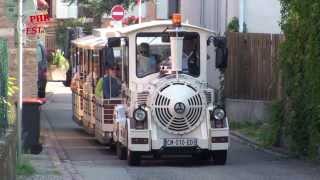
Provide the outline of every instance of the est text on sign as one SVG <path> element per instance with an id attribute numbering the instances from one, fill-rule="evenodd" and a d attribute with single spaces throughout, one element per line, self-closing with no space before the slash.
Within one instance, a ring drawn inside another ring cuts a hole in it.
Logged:
<path id="1" fill-rule="evenodd" d="M 25 32 L 28 35 L 34 35 L 45 32 L 44 31 L 44 27 L 50 20 L 50 18 L 48 14 L 36 14 L 38 15 L 29 16 L 29 18 L 26 25 Z"/>

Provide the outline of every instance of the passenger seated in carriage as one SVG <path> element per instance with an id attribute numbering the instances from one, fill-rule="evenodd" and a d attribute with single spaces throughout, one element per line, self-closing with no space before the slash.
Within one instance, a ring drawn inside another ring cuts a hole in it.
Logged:
<path id="1" fill-rule="evenodd" d="M 137 74 L 140 78 L 149 74 L 156 73 L 158 70 L 158 65 L 157 60 L 155 55 L 151 55 L 150 51 L 150 47 L 148 43 L 141 43 L 138 48 L 137 63 Z"/>
<path id="2" fill-rule="evenodd" d="M 108 67 L 105 69 L 105 73 L 104 77 L 100 78 L 100 79 L 97 84 L 95 91 L 97 97 L 102 97 L 105 99 L 115 98 L 120 96 L 121 92 L 121 82 L 118 78 L 117 76 L 117 72 L 118 68 L 115 66 L 111 66 L 113 67 Z"/>
<path id="3" fill-rule="evenodd" d="M 199 76 L 200 72 L 200 59 L 199 50 L 197 47 L 197 39 L 191 39 L 189 38 L 184 40 L 183 44 L 182 61 L 182 72 L 186 74 L 188 74 L 192 76 Z M 171 74 L 172 64 L 172 57 L 169 55 L 167 59 L 160 63 L 160 73 L 162 76 L 167 74 Z"/>

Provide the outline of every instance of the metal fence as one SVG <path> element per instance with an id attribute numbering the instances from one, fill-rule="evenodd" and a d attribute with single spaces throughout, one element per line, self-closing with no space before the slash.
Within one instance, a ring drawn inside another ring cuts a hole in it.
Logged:
<path id="1" fill-rule="evenodd" d="M 7 103 L 8 97 L 7 98 L 8 84 L 8 56 L 7 41 L 3 39 L 0 38 L 0 136 L 3 134 L 8 126 L 8 107 Z"/>
<path id="2" fill-rule="evenodd" d="M 225 92 L 227 98 L 236 99 L 257 100 L 270 101 L 280 96 L 281 90 L 279 75 L 278 61 L 279 47 L 283 37 L 278 34 L 267 34 L 245 33 L 227 33 L 229 54 L 228 65 L 225 76 Z"/>

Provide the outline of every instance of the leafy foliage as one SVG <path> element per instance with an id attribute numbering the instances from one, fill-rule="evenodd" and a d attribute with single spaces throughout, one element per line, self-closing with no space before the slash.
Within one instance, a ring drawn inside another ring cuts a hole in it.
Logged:
<path id="1" fill-rule="evenodd" d="M 7 110 L 9 123 L 11 125 L 15 123 L 16 114 L 15 111 L 15 107 L 12 102 L 12 98 L 18 90 L 18 87 L 16 85 L 16 79 L 12 77 L 9 77 L 7 82 L 8 86 L 7 96 L 8 98 L 0 96 L 0 104 L 6 104 L 8 108 Z"/>
<path id="2" fill-rule="evenodd" d="M 282 7 L 281 13 L 282 13 L 281 27 L 285 35 L 285 41 L 282 45 L 280 55 L 281 71 L 285 93 L 284 100 L 279 111 L 285 112 L 282 118 L 277 119 L 284 130 L 285 137 L 289 143 L 290 150 L 295 154 L 309 157 L 311 159 L 315 159 L 319 158 L 320 142 L 320 32 L 320 4 L 319 0 L 307 0 L 303 1 L 291 0 L 280 0 Z"/>
<path id="3" fill-rule="evenodd" d="M 139 22 L 139 18 L 135 16 L 130 16 L 128 17 L 124 19 L 123 19 L 122 23 L 125 25 L 127 25 L 138 24 Z"/>
<path id="4" fill-rule="evenodd" d="M 84 17 L 80 17 L 82 18 L 74 19 L 67 19 L 61 20 L 56 28 L 56 41 L 59 48 L 64 49 L 65 45 L 66 47 L 67 32 L 67 28 L 82 27 L 84 28 L 84 32 L 89 33 L 91 33 L 92 28 L 90 24 L 86 23 L 86 18 Z"/>
<path id="5" fill-rule="evenodd" d="M 53 64 L 58 66 L 60 69 L 64 70 L 68 70 L 69 68 L 69 64 L 68 60 L 64 57 L 64 53 L 60 50 L 59 49 L 55 51 L 57 52 L 52 53 L 53 60 Z"/>
<path id="6" fill-rule="evenodd" d="M 104 13 L 110 14 L 111 10 L 114 5 L 121 4 L 123 5 L 127 8 L 134 3 L 135 3 L 135 0 L 78 0 L 78 4 L 81 6 L 85 7 L 90 13 L 94 19 L 100 19 Z M 71 3 L 72 3 L 76 0 L 66 0 L 68 1 Z"/>
<path id="7" fill-rule="evenodd" d="M 78 4 L 86 8 L 95 20 L 96 21 L 100 22 L 100 20 L 104 13 L 110 14 L 111 10 L 114 5 L 121 4 L 127 9 L 131 7 L 136 4 L 139 0 L 78 0 Z M 66 0 L 68 1 L 71 3 L 72 3 L 76 0 Z M 144 2 L 149 1 L 151 0 L 141 0 L 141 2 Z"/>
<path id="8" fill-rule="evenodd" d="M 30 159 L 23 157 L 18 163 L 17 161 L 16 168 L 16 174 L 19 176 L 30 176 L 36 173 L 36 171 L 31 162 Z"/>
<path id="9" fill-rule="evenodd" d="M 228 27 L 228 31 L 231 32 L 239 32 L 239 19 L 237 17 L 233 17 L 231 21 L 229 22 Z"/>

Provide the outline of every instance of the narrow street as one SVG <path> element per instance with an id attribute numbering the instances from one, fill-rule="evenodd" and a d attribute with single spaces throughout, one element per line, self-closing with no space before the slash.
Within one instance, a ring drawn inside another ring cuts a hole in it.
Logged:
<path id="1" fill-rule="evenodd" d="M 215 166 L 202 162 L 195 162 L 187 159 L 171 160 L 153 160 L 143 161 L 142 167 L 129 167 L 126 161 L 118 160 L 114 153 L 110 151 L 108 147 L 100 145 L 94 138 L 86 134 L 82 128 L 75 124 L 71 118 L 71 101 L 70 90 L 66 88 L 60 83 L 50 83 L 48 86 L 48 103 L 42 107 L 42 128 L 47 128 L 48 132 L 51 136 L 53 142 L 44 146 L 55 146 L 47 148 L 56 151 L 58 159 L 55 159 L 57 165 L 63 166 L 65 172 L 70 179 L 97 180 L 126 180 L 130 179 L 139 180 L 190 180 L 199 179 L 204 180 L 221 179 L 254 180 L 259 179 L 304 180 L 319 179 L 320 175 L 319 167 L 296 160 L 290 160 L 270 155 L 253 149 L 233 140 L 231 143 L 231 148 L 229 152 L 228 161 L 226 166 Z"/>

